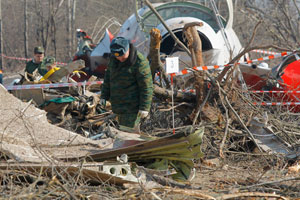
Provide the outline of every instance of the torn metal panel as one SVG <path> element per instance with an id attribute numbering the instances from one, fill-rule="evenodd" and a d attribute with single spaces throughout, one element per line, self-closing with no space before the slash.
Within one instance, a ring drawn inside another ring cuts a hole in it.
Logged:
<path id="1" fill-rule="evenodd" d="M 202 153 L 200 147 L 202 141 L 202 137 L 204 130 L 203 126 L 201 129 L 196 131 L 192 133 L 188 132 L 181 132 L 165 137 L 150 141 L 142 141 L 138 144 L 127 147 L 115 149 L 107 150 L 102 150 L 91 154 L 88 159 L 96 161 L 102 161 L 110 159 L 114 159 L 118 156 L 122 154 L 126 154 L 129 156 L 129 160 L 138 160 L 141 158 L 145 159 L 156 158 L 171 157 L 175 160 L 187 160 L 196 158 L 201 157 Z M 195 147 L 199 148 L 199 149 L 194 149 Z"/>
<path id="2" fill-rule="evenodd" d="M 51 178 L 58 175 L 62 176 L 65 178 L 79 176 L 85 180 L 90 182 L 99 184 L 104 183 L 108 183 L 112 184 L 121 185 L 126 184 L 124 183 L 134 184 L 138 182 L 136 177 L 131 173 L 130 164 L 114 163 L 109 164 L 99 163 L 91 163 L 87 164 L 75 163 L 46 164 L 40 163 L 42 164 L 24 163 L 10 163 L 8 164 L 0 164 L 0 170 L 14 170 L 23 171 L 40 174 Z M 110 173 L 114 171 L 111 169 L 115 169 L 114 173 Z"/>
<path id="3" fill-rule="evenodd" d="M 268 153 L 273 154 L 278 154 L 283 155 L 288 158 L 291 159 L 300 156 L 300 149 L 293 150 L 291 146 L 279 138 L 270 128 L 266 127 L 266 123 L 261 122 L 257 119 L 255 118 L 251 121 L 251 125 L 249 128 L 254 137 L 256 144 L 258 144 L 261 149 Z"/>
<path id="4" fill-rule="evenodd" d="M 192 127 L 188 127 L 187 129 L 183 131 L 166 137 L 153 140 L 149 141 L 136 141 L 133 145 L 126 147 L 120 147 L 116 149 L 105 150 L 99 151 L 91 151 L 91 154 L 86 157 L 80 157 L 85 159 L 88 161 L 96 161 L 115 160 L 116 157 L 124 154 L 128 155 L 129 161 L 137 163 L 147 167 L 164 170 L 168 168 L 168 166 L 175 169 L 177 173 L 172 175 L 173 178 L 177 180 L 188 180 L 192 170 L 193 166 L 193 159 L 200 159 L 203 155 L 200 146 L 202 143 L 202 138 L 204 131 L 204 127 L 202 127 L 198 130 L 195 131 Z M 78 157 L 74 158 L 66 157 L 65 160 L 77 160 Z"/>

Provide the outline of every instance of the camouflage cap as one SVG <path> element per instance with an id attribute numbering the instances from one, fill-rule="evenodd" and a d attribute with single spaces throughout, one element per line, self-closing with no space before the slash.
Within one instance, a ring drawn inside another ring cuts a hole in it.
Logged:
<path id="1" fill-rule="evenodd" d="M 113 39 L 110 46 L 111 53 L 115 56 L 118 57 L 118 56 L 122 56 L 128 51 L 129 47 L 129 40 L 128 40 L 123 37 L 117 37 Z"/>
<path id="2" fill-rule="evenodd" d="M 40 46 L 38 46 L 34 48 L 34 54 L 43 54 L 44 52 L 44 48 Z"/>
<path id="3" fill-rule="evenodd" d="M 45 66 L 50 66 L 54 64 L 55 64 L 55 58 L 50 56 L 49 56 L 45 58 L 44 61 Z"/>

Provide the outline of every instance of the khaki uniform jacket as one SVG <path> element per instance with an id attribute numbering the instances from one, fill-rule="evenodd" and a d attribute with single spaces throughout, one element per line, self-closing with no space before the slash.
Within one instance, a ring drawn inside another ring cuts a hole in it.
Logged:
<path id="1" fill-rule="evenodd" d="M 139 110 L 149 111 L 151 106 L 153 91 L 153 83 L 149 63 L 140 52 L 137 51 L 135 47 L 131 43 L 129 58 L 124 62 L 119 62 L 115 57 L 111 57 L 108 67 L 105 73 L 104 82 L 102 86 L 101 97 L 102 98 L 110 101 L 112 106 L 112 111 L 117 114 L 129 114 L 138 113 Z"/>
<path id="2" fill-rule="evenodd" d="M 32 74 L 33 74 L 33 73 L 37 68 L 39 73 L 42 77 L 43 76 L 47 73 L 47 70 L 45 66 L 44 65 L 44 61 L 42 61 L 42 62 L 38 64 L 33 62 L 33 58 L 32 60 L 26 63 L 25 72 Z"/>

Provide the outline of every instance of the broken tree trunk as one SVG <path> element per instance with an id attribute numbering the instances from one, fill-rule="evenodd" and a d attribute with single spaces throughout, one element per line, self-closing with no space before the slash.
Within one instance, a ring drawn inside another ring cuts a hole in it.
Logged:
<path id="1" fill-rule="evenodd" d="M 193 66 L 202 66 L 203 64 L 202 51 L 202 45 L 201 40 L 197 31 L 196 26 L 203 26 L 203 23 L 193 22 L 194 23 L 189 23 L 184 26 L 184 33 L 188 42 L 188 47 L 191 53 L 192 57 Z M 201 110 L 201 105 L 204 99 L 205 95 L 204 71 L 199 71 L 199 73 L 194 73 L 195 79 L 195 81 L 194 86 L 196 91 L 197 107 L 193 112 L 191 115 L 192 121 L 193 119 L 193 124 L 195 124 Z"/>
<path id="2" fill-rule="evenodd" d="M 201 40 L 197 31 L 196 26 L 203 26 L 203 23 L 199 22 L 191 22 L 193 23 L 189 23 L 184 26 L 184 32 L 188 42 L 188 47 L 190 51 L 192 56 L 193 66 L 201 66 L 203 65 L 202 50 L 202 45 Z"/>
<path id="3" fill-rule="evenodd" d="M 169 80 L 168 80 L 164 70 L 163 65 L 160 58 L 160 54 L 161 36 L 159 29 L 155 28 L 153 28 L 152 30 L 151 28 L 150 35 L 151 38 L 150 43 L 150 50 L 149 55 L 151 59 L 151 64 L 150 64 L 152 76 L 152 77 L 154 81 L 155 74 L 158 70 L 159 71 L 161 76 L 160 78 L 163 78 L 167 86 L 168 89 L 170 86 Z"/>
<path id="4" fill-rule="evenodd" d="M 149 55 L 151 59 L 151 64 L 150 64 L 152 76 L 153 79 L 154 77 L 154 76 L 157 70 L 160 70 L 158 69 L 162 68 L 162 64 L 160 60 L 160 45 L 162 37 L 161 36 L 159 29 L 155 28 L 152 28 L 150 32 L 150 51 Z"/>

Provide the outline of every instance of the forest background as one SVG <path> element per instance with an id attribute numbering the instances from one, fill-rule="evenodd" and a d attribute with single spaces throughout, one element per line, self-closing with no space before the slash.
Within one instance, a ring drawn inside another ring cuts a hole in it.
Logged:
<path id="1" fill-rule="evenodd" d="M 107 27 L 113 34 L 117 34 L 122 24 L 130 15 L 134 14 L 136 5 L 137 4 L 139 8 L 145 4 L 140 0 L 0 0 L 1 4 L 1 30 L 2 34 L 1 41 L 3 55 L 15 57 L 31 58 L 34 46 L 44 46 L 46 55 L 55 56 L 58 62 L 67 62 L 71 61 L 76 51 L 77 44 L 76 33 L 76 29 L 81 29 L 87 32 L 92 38 L 94 43 L 98 43 L 103 36 Z M 261 21 L 261 23 L 255 33 L 254 42 L 250 45 L 265 47 L 269 45 L 274 45 L 286 49 L 295 50 L 299 48 L 300 44 L 300 0 L 233 0 L 234 10 L 234 23 L 233 27 L 239 38 L 243 46 L 247 45 L 251 38 L 255 26 Z M 25 61 L 9 59 L 2 57 L 2 68 L 4 72 L 21 72 L 25 66 Z M 226 13 L 227 5 L 225 0 L 215 0 L 220 13 L 226 18 L 228 13 Z M 210 0 L 194 0 L 193 2 L 200 3 L 210 7 Z M 151 3 L 177 1 L 175 0 L 150 0 Z M 270 48 L 265 50 L 274 50 Z"/>

